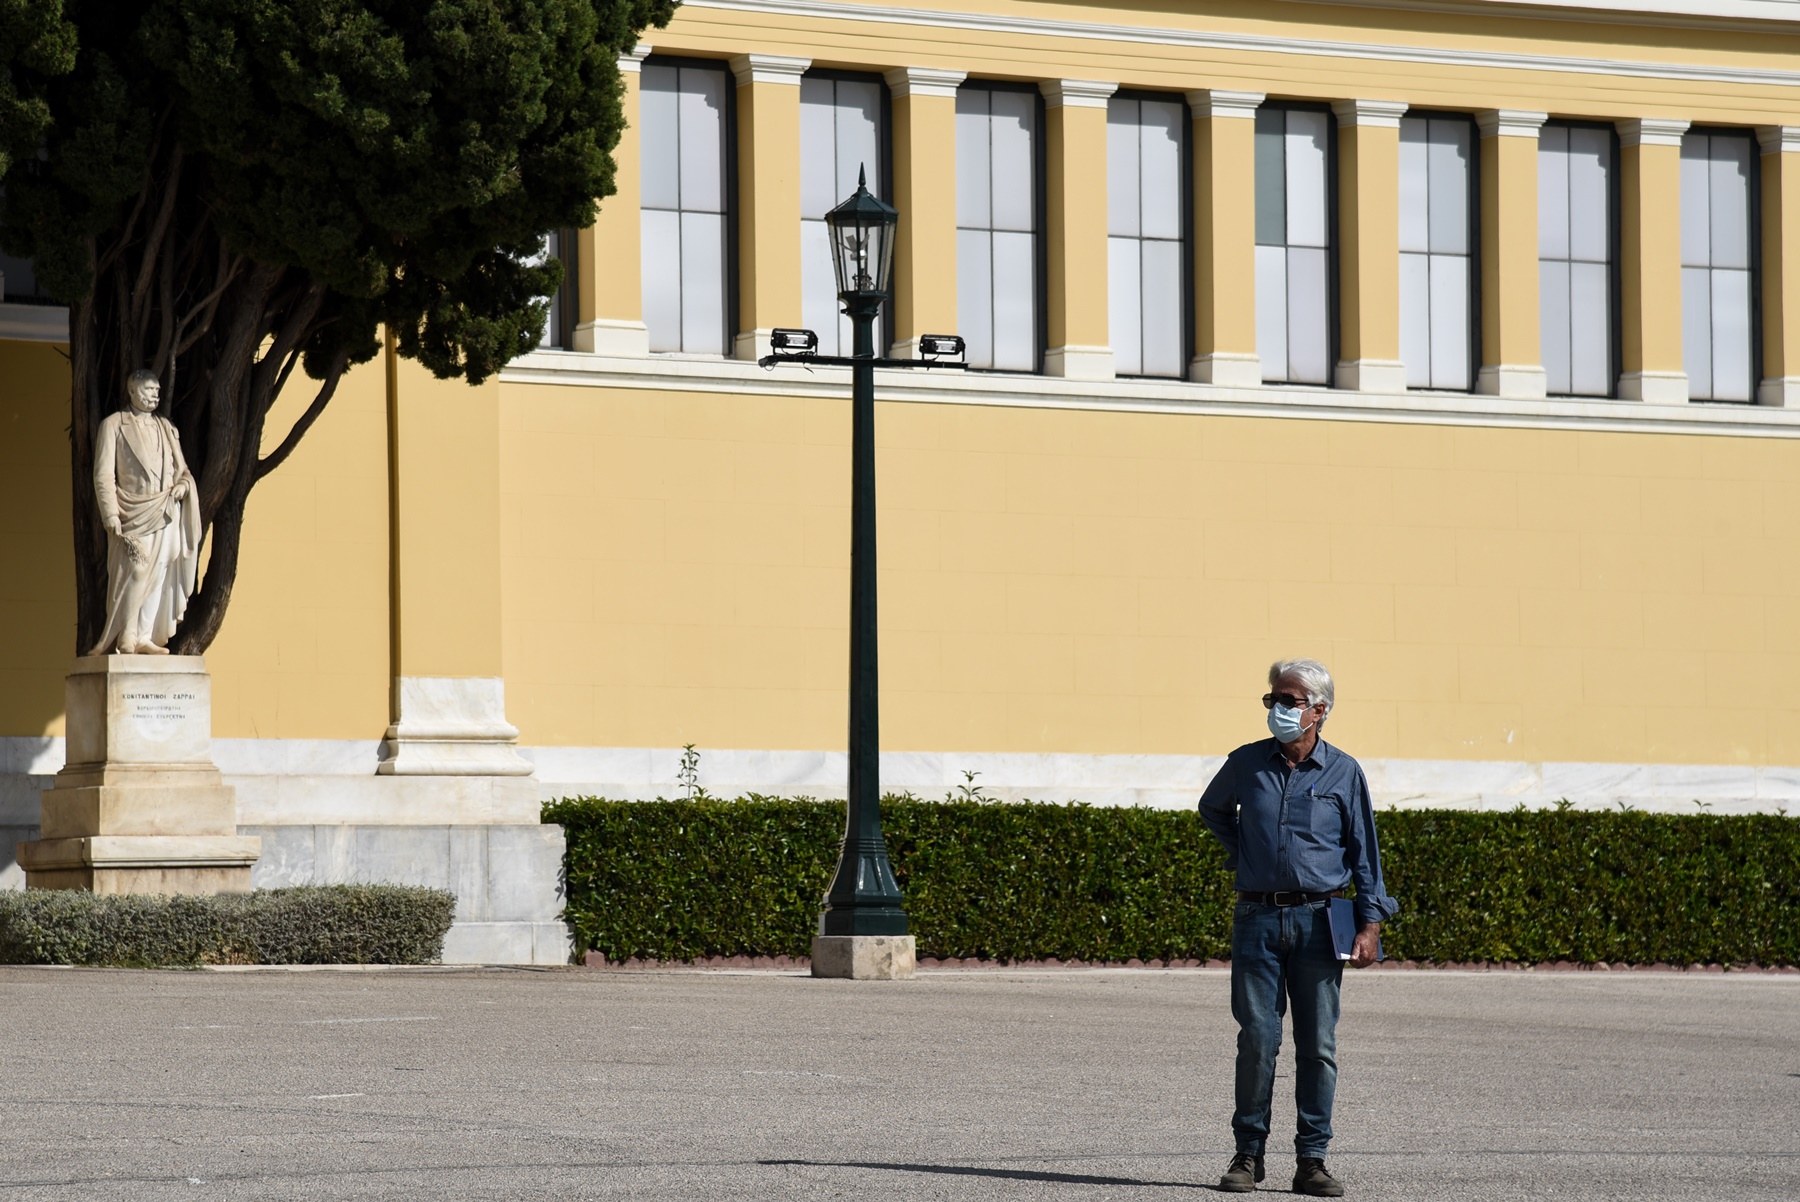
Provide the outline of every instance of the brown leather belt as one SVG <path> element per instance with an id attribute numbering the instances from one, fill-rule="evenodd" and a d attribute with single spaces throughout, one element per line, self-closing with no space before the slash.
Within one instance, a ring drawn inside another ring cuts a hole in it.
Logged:
<path id="1" fill-rule="evenodd" d="M 1315 903 L 1345 896 L 1345 891 L 1340 889 L 1332 892 L 1318 892 L 1286 891 L 1264 892 L 1240 891 L 1238 895 L 1242 901 L 1279 907 L 1289 907 L 1298 905 Z"/>

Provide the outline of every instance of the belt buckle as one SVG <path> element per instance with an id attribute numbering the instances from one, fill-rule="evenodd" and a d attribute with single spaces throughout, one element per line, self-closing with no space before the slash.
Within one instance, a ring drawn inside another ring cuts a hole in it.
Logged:
<path id="1" fill-rule="evenodd" d="M 1304 899 L 1304 894 L 1296 891 L 1275 891 L 1272 895 L 1272 904 L 1278 908 L 1291 907 L 1300 904 Z"/>

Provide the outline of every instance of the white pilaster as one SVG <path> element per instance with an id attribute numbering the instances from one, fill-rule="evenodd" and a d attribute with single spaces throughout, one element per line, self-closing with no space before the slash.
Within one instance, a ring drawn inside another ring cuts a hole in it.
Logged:
<path id="1" fill-rule="evenodd" d="M 901 67 L 886 71 L 884 76 L 894 100 L 914 96 L 948 98 L 954 98 L 958 88 L 967 78 L 967 72 L 935 68 Z"/>
<path id="2" fill-rule="evenodd" d="M 1366 127 L 1398 129 L 1400 119 L 1409 107 L 1406 102 L 1379 100 L 1353 99 L 1333 101 L 1331 106 L 1339 127 Z"/>
<path id="3" fill-rule="evenodd" d="M 1479 369 L 1476 392 L 1480 394 L 1516 399 L 1545 399 L 1547 395 L 1547 372 L 1541 365 L 1499 365 L 1483 366 Z"/>
<path id="4" fill-rule="evenodd" d="M 1615 121 L 1621 147 L 1650 146 L 1680 147 L 1683 136 L 1691 124 L 1687 120 L 1652 118 L 1634 118 Z"/>
<path id="5" fill-rule="evenodd" d="M 1685 372 L 1652 371 L 1637 371 L 1622 373 L 1618 387 L 1620 398 L 1652 404 L 1686 404 L 1689 400 L 1689 381 Z"/>
<path id="6" fill-rule="evenodd" d="M 505 720 L 503 678 L 401 677 L 396 682 L 399 719 L 386 730 L 377 772 L 386 775 L 529 776 L 533 765 L 517 753 L 518 730 Z"/>
<path id="7" fill-rule="evenodd" d="M 735 77 L 737 86 L 741 88 L 755 84 L 778 84 L 799 86 L 802 76 L 811 67 L 811 58 L 760 54 L 736 55 L 727 61 Z"/>
<path id="8" fill-rule="evenodd" d="M 1217 89 L 1197 89 L 1186 92 L 1186 98 L 1194 116 L 1202 119 L 1221 118 L 1254 119 L 1256 111 L 1266 98 L 1266 93 Z"/>
<path id="9" fill-rule="evenodd" d="M 1480 133 L 1483 138 L 1494 137 L 1524 137 L 1537 140 L 1542 126 L 1548 119 L 1548 113 L 1527 110 L 1497 109 L 1479 111 L 1475 114 Z"/>
<path id="10" fill-rule="evenodd" d="M 1108 101 L 1118 87 L 1116 83 L 1065 79 L 1040 81 L 1039 88 L 1048 108 L 1069 107 L 1106 108 Z"/>

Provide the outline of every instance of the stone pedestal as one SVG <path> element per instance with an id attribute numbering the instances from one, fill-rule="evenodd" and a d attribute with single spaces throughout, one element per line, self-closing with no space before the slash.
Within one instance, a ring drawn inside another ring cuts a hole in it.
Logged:
<path id="1" fill-rule="evenodd" d="M 811 968 L 813 977 L 865 980 L 905 980 L 914 978 L 916 970 L 916 942 L 913 936 L 818 935 L 813 938 Z"/>
<path id="2" fill-rule="evenodd" d="M 211 756 L 210 681 L 202 656 L 107 655 L 76 659 L 66 682 L 67 759 L 52 788 L 41 793 L 40 839 L 17 846 L 29 888 L 89 890 L 98 893 L 206 894 L 249 891 L 261 839 L 238 835 L 235 790 L 224 784 Z"/>

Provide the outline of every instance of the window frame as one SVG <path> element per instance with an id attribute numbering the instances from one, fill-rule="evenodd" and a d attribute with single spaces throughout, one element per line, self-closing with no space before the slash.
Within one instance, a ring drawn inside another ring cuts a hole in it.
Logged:
<path id="1" fill-rule="evenodd" d="M 1046 101 L 1037 82 L 970 76 L 957 86 L 957 92 L 969 88 L 1030 94 L 1034 101 L 1032 192 L 1034 287 L 1034 339 L 1033 368 L 1022 374 L 1018 369 L 969 367 L 968 371 L 982 373 L 1043 375 L 1049 337 L 1048 310 L 1047 166 L 1046 141 L 1047 134 Z"/>
<path id="2" fill-rule="evenodd" d="M 740 264 L 737 80 L 727 59 L 653 53 L 644 59 L 639 67 L 669 67 L 712 70 L 721 74 L 725 80 L 722 140 L 724 150 L 722 172 L 724 235 L 724 348 L 720 358 L 734 358 L 737 339 L 742 332 L 740 325 Z M 667 356 L 696 355 L 700 353 L 662 351 L 651 354 Z M 639 203 L 641 239 L 642 198 L 640 190 Z M 639 132 L 640 146 L 642 131 L 640 110 Z"/>
<path id="3" fill-rule="evenodd" d="M 1340 272 L 1341 216 L 1339 169 L 1339 128 L 1337 115 L 1328 102 L 1299 99 L 1269 99 L 1257 106 L 1257 112 L 1268 110 L 1288 112 L 1297 111 L 1320 113 L 1326 117 L 1325 193 L 1326 269 L 1326 343 L 1327 379 L 1323 383 L 1271 380 L 1265 375 L 1264 382 L 1278 386 L 1338 388 L 1337 367 L 1341 360 L 1341 285 Z M 1252 245 L 1258 245 L 1253 231 Z M 1256 186 L 1252 168 L 1252 187 Z"/>
<path id="4" fill-rule="evenodd" d="M 9 305 L 25 305 L 41 307 L 67 307 L 65 303 L 50 296 L 37 281 L 34 260 L 28 257 L 16 256 L 7 256 L 11 261 L 27 264 L 32 273 L 34 291 L 27 293 L 15 292 L 16 285 L 9 280 L 6 284 L 4 293 L 0 295 L 0 302 Z M 0 273 L 4 273 L 4 268 L 0 266 Z"/>
<path id="5" fill-rule="evenodd" d="M 1691 125 L 1682 135 L 1730 136 L 1746 138 L 1750 144 L 1748 224 L 1748 263 L 1750 279 L 1750 397 L 1744 401 L 1720 400 L 1709 398 L 1691 398 L 1694 403 L 1742 406 L 1759 404 L 1758 395 L 1765 375 L 1763 325 L 1763 241 L 1761 196 L 1763 151 L 1755 129 L 1750 127 L 1719 125 Z"/>
<path id="6" fill-rule="evenodd" d="M 563 265 L 563 280 L 549 299 L 552 305 L 551 314 L 547 314 L 546 331 L 556 341 L 540 343 L 541 349 L 574 350 L 573 334 L 582 319 L 579 310 L 579 231 L 573 228 L 558 228 L 549 232 L 557 238 L 557 249 L 553 257 Z M 552 314 L 556 318 L 553 332 L 549 318 Z"/>
<path id="7" fill-rule="evenodd" d="M 1482 229 L 1481 190 L 1482 178 L 1481 129 L 1474 113 L 1460 110 L 1416 109 L 1408 108 L 1400 119 L 1461 120 L 1469 125 L 1471 146 L 1468 194 L 1468 226 L 1470 238 L 1470 261 L 1469 334 L 1470 362 L 1467 388 L 1457 391 L 1472 394 L 1477 391 L 1482 363 Z M 1452 391 L 1432 388 L 1412 389 L 1408 391 L 1423 392 Z"/>
<path id="8" fill-rule="evenodd" d="M 1609 308 L 1608 369 L 1609 389 L 1604 395 L 1547 391 L 1548 398 L 1580 400 L 1618 399 L 1623 371 L 1622 242 L 1622 171 L 1621 142 L 1616 124 L 1603 121 L 1551 118 L 1540 129 L 1537 144 L 1541 155 L 1543 129 L 1551 128 L 1604 130 L 1608 134 L 1611 155 L 1607 191 L 1608 219 L 1608 300 Z M 1536 253 L 1540 265 L 1543 260 L 1540 248 Z M 1542 318 L 1540 309 L 1540 340 Z"/>
<path id="9" fill-rule="evenodd" d="M 892 129 L 892 89 L 882 72 L 810 67 L 802 74 L 802 79 L 810 78 L 824 80 L 878 84 L 879 106 L 879 127 L 877 131 L 877 152 L 879 163 L 878 198 L 890 205 L 894 205 L 894 151 Z M 890 355 L 897 326 L 894 314 L 897 289 L 891 279 L 888 299 L 882 307 L 877 326 L 877 355 Z"/>
<path id="10" fill-rule="evenodd" d="M 1181 340 L 1179 350 L 1181 371 L 1174 376 L 1121 373 L 1118 378 L 1130 380 L 1185 380 L 1197 346 L 1195 326 L 1195 224 L 1193 138 L 1193 109 L 1184 92 L 1136 88 L 1119 88 L 1108 99 L 1115 99 L 1177 104 L 1182 111 L 1179 172 L 1180 254 L 1180 318 Z M 1109 328 L 1109 343 L 1113 336 Z"/>

